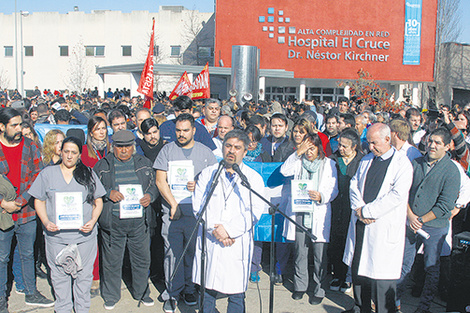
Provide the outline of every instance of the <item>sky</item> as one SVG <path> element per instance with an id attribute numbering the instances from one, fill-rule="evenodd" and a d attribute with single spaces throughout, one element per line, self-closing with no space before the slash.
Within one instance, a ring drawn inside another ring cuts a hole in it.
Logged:
<path id="1" fill-rule="evenodd" d="M 32 13 L 42 11 L 57 11 L 60 13 L 66 13 L 73 10 L 74 6 L 78 6 L 80 11 L 91 12 L 91 10 L 98 10 L 102 9 L 113 10 L 119 10 L 123 12 L 130 12 L 133 10 L 140 10 L 157 11 L 159 6 L 164 5 L 182 5 L 188 9 L 195 9 L 204 12 L 214 12 L 214 6 L 215 0 L 124 0 L 16 0 L 18 10 L 28 11 Z M 466 18 L 470 15 L 470 0 L 460 0 L 461 24 L 462 31 L 459 40 L 461 42 L 470 44 L 470 19 Z M 11 14 L 15 9 L 15 0 L 0 0 L 0 13 Z"/>

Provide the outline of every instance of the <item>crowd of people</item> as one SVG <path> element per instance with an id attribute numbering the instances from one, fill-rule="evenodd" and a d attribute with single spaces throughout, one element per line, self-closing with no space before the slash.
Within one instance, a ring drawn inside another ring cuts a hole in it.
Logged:
<path id="1" fill-rule="evenodd" d="M 338 292 L 354 291 L 354 306 L 344 312 L 400 312 L 402 294 L 410 291 L 420 298 L 417 313 L 429 312 L 433 297 L 447 298 L 451 284 L 449 276 L 450 235 L 470 230 L 466 207 L 470 199 L 470 181 L 468 177 L 470 114 L 467 107 L 443 105 L 428 111 L 405 104 L 399 112 L 389 112 L 343 97 L 336 102 L 298 101 L 265 101 L 238 103 L 235 97 L 222 101 L 216 99 L 192 100 L 184 95 L 171 101 L 164 95 L 147 110 L 140 96 L 131 98 L 126 92 L 108 90 L 104 98 L 87 89 L 82 95 L 39 91 L 34 96 L 21 101 L 0 95 L 0 193 L 3 212 L 0 239 L 0 313 L 8 312 L 7 287 L 7 267 L 12 264 L 16 293 L 25 294 L 25 304 L 47 307 L 55 305 L 55 312 L 89 312 L 91 297 L 102 295 L 105 310 L 113 310 L 121 297 L 122 267 L 131 274 L 130 292 L 139 305 L 154 306 L 149 287 L 149 274 L 164 281 L 163 312 L 174 313 L 180 300 L 191 306 L 197 305 L 202 275 L 205 279 L 204 312 L 215 312 L 216 298 L 222 295 L 228 297 L 228 312 L 245 312 L 245 293 L 250 282 L 255 283 L 261 279 L 263 243 L 253 239 L 253 233 L 260 216 L 268 212 L 265 204 L 240 183 L 247 182 L 260 194 L 265 194 L 263 177 L 250 166 L 251 162 L 278 164 L 285 183 L 269 193 L 279 201 L 280 210 L 307 229 L 317 239 L 313 240 L 286 219 L 280 219 L 284 240 L 276 243 L 276 273 L 272 278 L 277 285 L 291 278 L 294 284 L 293 299 L 300 301 L 313 286 L 310 304 L 318 306 L 326 295 L 325 287 Z M 205 270 L 201 270 L 202 227 L 195 238 L 190 236 L 210 188 L 218 180 L 204 216 L 207 229 Z M 36 274 L 50 277 L 55 301 L 46 298 L 36 290 Z M 305 182 L 307 199 L 298 207 L 295 189 L 298 182 Z M 36 131 L 40 124 L 48 124 L 50 129 L 41 140 Z M 16 196 L 8 197 L 13 185 Z M 175 272 L 176 265 L 182 257 L 181 267 Z"/>

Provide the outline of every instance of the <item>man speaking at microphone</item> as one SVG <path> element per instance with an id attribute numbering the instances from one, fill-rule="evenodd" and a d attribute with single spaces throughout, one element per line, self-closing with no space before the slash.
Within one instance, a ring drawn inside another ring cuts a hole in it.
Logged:
<path id="1" fill-rule="evenodd" d="M 209 201 L 204 218 L 207 227 L 206 248 L 207 253 L 205 274 L 206 289 L 203 313 L 210 313 L 215 312 L 215 304 L 218 294 L 228 295 L 228 303 L 227 312 L 245 312 L 245 292 L 247 288 L 253 247 L 253 228 L 263 212 L 266 206 L 263 201 L 242 185 L 242 180 L 246 180 L 258 194 L 264 195 L 264 183 L 262 177 L 255 171 L 241 162 L 246 154 L 250 141 L 247 135 L 241 130 L 233 130 L 225 135 L 223 145 L 223 155 L 225 163 L 218 179 L 218 183 L 212 196 Z M 204 203 L 219 165 L 215 164 L 203 170 L 200 174 L 193 196 L 193 214 L 198 215 Z M 200 284 L 201 278 L 201 244 L 202 227 L 200 227 L 196 245 L 196 252 L 193 265 L 193 283 Z"/>

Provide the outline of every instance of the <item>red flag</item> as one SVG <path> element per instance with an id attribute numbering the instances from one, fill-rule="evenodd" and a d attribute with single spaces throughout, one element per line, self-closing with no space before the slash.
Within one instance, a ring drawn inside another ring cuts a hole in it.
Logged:
<path id="1" fill-rule="evenodd" d="M 208 62 L 207 62 L 203 69 L 197 77 L 191 87 L 192 92 L 191 97 L 194 101 L 194 99 L 199 99 L 210 98 L 210 84 L 209 71 Z"/>
<path id="2" fill-rule="evenodd" d="M 154 75 L 153 66 L 154 68 L 154 60 L 153 56 L 154 52 L 154 28 L 155 22 L 153 17 L 153 23 L 151 36 L 147 58 L 142 72 L 137 91 L 142 94 L 143 94 L 148 98 L 153 99 Z M 151 102 L 147 100 L 143 106 L 150 109 L 150 104 Z"/>
<path id="3" fill-rule="evenodd" d="M 171 93 L 169 97 L 170 100 L 173 100 L 182 95 L 186 95 L 190 96 L 191 92 L 191 83 L 189 79 L 186 71 L 185 71 Z"/>

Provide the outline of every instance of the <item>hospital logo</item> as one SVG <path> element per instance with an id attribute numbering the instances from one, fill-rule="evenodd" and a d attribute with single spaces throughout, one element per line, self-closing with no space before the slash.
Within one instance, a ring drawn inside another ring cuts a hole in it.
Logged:
<path id="1" fill-rule="evenodd" d="M 277 44 L 285 44 L 286 40 L 285 34 L 296 34 L 296 28 L 290 26 L 291 18 L 284 15 L 284 10 L 276 10 L 272 7 L 267 9 L 267 15 L 263 15 L 258 17 L 258 22 L 260 23 L 262 31 L 267 33 L 269 39 L 273 39 L 277 38 Z"/>

